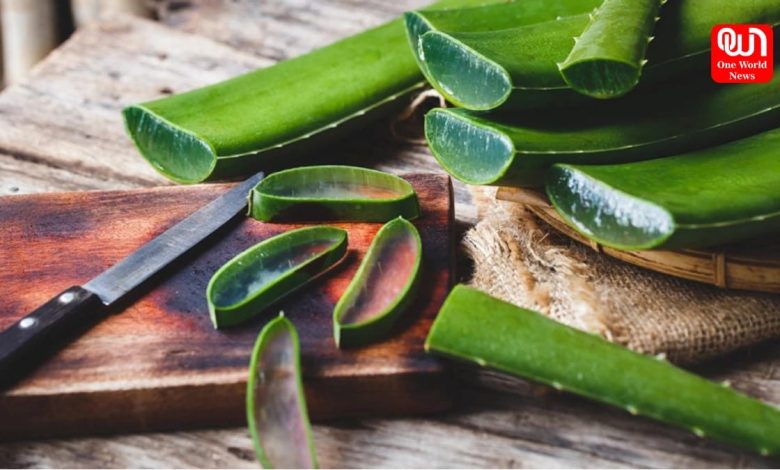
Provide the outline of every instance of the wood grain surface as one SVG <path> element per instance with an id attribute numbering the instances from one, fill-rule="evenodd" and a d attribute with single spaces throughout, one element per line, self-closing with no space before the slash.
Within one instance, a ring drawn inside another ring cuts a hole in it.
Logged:
<path id="1" fill-rule="evenodd" d="M 302 361 L 309 408 L 314 419 L 360 415 L 403 414 L 438 411 L 448 407 L 445 372 L 439 361 L 423 351 L 424 338 L 452 282 L 452 210 L 449 179 L 441 175 L 414 174 L 407 177 L 417 192 L 424 216 L 415 221 L 423 242 L 424 288 L 390 339 L 362 348 L 338 349 L 332 338 L 332 313 L 381 224 L 332 223 L 349 231 L 349 251 L 344 261 L 306 289 L 289 297 L 242 326 L 218 331 L 211 324 L 205 297 L 206 286 L 213 273 L 232 257 L 266 238 L 307 225 L 263 223 L 241 216 L 197 250 L 171 266 L 142 291 L 15 386 L 0 395 L 0 439 L 185 428 L 195 426 L 234 425 L 243 423 L 248 360 L 259 329 L 282 309 L 296 326 L 301 339 Z M 0 199 L 0 237 L 5 241 L 0 252 L 0 328 L 6 328 L 58 292 L 87 281 L 226 190 L 225 185 L 201 185 L 188 187 L 10 196 Z"/>
<path id="2" fill-rule="evenodd" d="M 254 64 L 272 63 L 390 19 L 406 9 L 422 6 L 427 0 L 159 0 L 160 25 L 123 18 L 107 19 L 82 31 L 40 66 L 31 80 L 0 94 L 0 131 L 7 136 L 0 145 L 0 194 L 29 193 L 82 189 L 116 189 L 166 184 L 143 165 L 122 130 L 118 112 L 122 105 L 213 81 Z M 453 410 L 435 416 L 350 419 L 315 423 L 314 430 L 321 465 L 325 467 L 427 467 L 779 467 L 779 463 L 696 438 L 692 434 L 567 395 L 546 391 L 522 382 L 466 374 L 449 392 L 457 399 Z M 0 443 L 0 467 L 141 467 L 145 468 L 230 467 L 257 468 L 246 427 L 228 429 Z M 730 380 L 735 388 L 780 405 L 780 344 L 770 344 L 705 365 L 698 371 L 716 380 Z M 394 171 L 440 170 L 425 147 L 393 140 L 386 123 L 378 123 L 348 141 L 323 150 L 359 159 L 365 164 Z M 455 183 L 455 224 L 461 232 L 476 220 L 483 205 L 491 201 L 492 191 Z M 14 131 L 16 119 L 23 123 L 24 131 Z M 468 277 L 466 265 L 459 276 Z"/>

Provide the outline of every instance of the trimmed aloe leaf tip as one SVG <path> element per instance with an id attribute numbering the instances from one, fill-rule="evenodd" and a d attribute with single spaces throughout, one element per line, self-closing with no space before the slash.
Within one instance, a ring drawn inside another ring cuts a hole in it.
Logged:
<path id="1" fill-rule="evenodd" d="M 256 341 L 252 356 L 246 397 L 248 422 L 257 459 L 264 468 L 317 468 L 317 458 L 310 425 L 301 375 L 300 348 L 298 334 L 293 324 L 282 315 L 266 324 Z"/>
<path id="2" fill-rule="evenodd" d="M 315 226 L 289 231 L 263 241 L 241 253 L 229 261 L 214 274 L 207 287 L 207 299 L 211 318 L 216 328 L 232 326 L 248 320 L 285 296 L 306 284 L 341 260 L 346 252 L 347 244 L 347 232 L 336 227 Z"/>
<path id="3" fill-rule="evenodd" d="M 335 342 L 340 346 L 359 346 L 381 339 L 389 332 L 403 313 L 413 301 L 420 270 L 422 254 L 422 243 L 417 229 L 408 221 L 399 217 L 383 226 L 377 233 L 357 272 L 335 308 L 333 317 Z"/>
<path id="4" fill-rule="evenodd" d="M 412 186 L 400 177 L 379 171 L 347 166 L 316 166 L 296 168 L 272 174 L 259 183 L 250 194 L 250 216 L 262 221 L 281 220 L 356 220 L 370 222 L 384 222 L 400 216 L 410 219 L 417 218 L 420 214 L 419 202 Z"/>
<path id="5" fill-rule="evenodd" d="M 449 101 L 460 107 L 482 111 L 500 108 L 519 108 L 524 109 L 587 103 L 588 98 L 572 89 L 561 74 L 558 64 L 565 62 L 572 50 L 572 38 L 580 36 L 590 23 L 589 14 L 565 16 L 546 22 L 490 31 L 427 31 L 419 39 L 422 58 L 429 82 Z M 643 72 L 643 81 L 652 84 L 702 66 L 709 53 L 711 26 L 724 23 L 780 23 L 780 4 L 774 0 L 758 0 L 754 2 L 734 2 L 730 0 L 672 2 L 664 7 L 664 14 L 656 29 L 659 37 L 651 43 L 646 52 L 649 61 Z M 647 28 L 641 27 L 631 33 L 640 43 L 618 55 L 623 57 L 644 55 L 644 49 L 640 50 L 641 37 Z M 606 46 L 592 49 L 597 56 L 608 58 L 607 52 L 620 50 L 623 46 Z M 624 18 L 611 23 L 609 28 L 622 29 Z M 641 20 L 641 10 L 637 9 L 631 15 L 637 21 Z M 585 45 L 599 42 L 583 40 Z"/>
<path id="6" fill-rule="evenodd" d="M 723 441 L 766 455 L 777 455 L 780 451 L 780 410 L 676 367 L 663 360 L 644 356 L 590 334 L 565 326 L 538 313 L 523 309 L 496 299 L 474 289 L 459 285 L 449 295 L 436 318 L 426 341 L 426 349 L 431 352 L 471 362 L 506 373 L 532 380 L 625 409 L 630 413 L 643 415 L 688 429 L 697 435 Z"/>
<path id="7" fill-rule="evenodd" d="M 604 245 L 631 250 L 666 248 L 689 248 L 721 244 L 760 236 L 780 231 L 780 130 L 774 130 L 725 144 L 677 156 L 640 162 L 615 165 L 556 165 L 549 174 L 546 190 L 557 211 L 568 224 L 584 235 Z"/>
<path id="8" fill-rule="evenodd" d="M 577 113 L 565 115 L 557 113 L 512 116 L 488 116 L 460 109 L 434 109 L 425 116 L 425 133 L 430 149 L 441 166 L 454 177 L 468 184 L 532 187 L 544 185 L 544 174 L 554 163 L 590 164 L 627 162 L 661 157 L 714 145 L 773 128 L 780 113 L 780 65 L 772 82 L 761 84 L 735 85 L 724 86 L 711 83 L 708 76 L 703 83 L 693 82 L 687 86 L 603 103 L 591 109 L 586 121 Z M 678 110 L 669 114 L 669 109 Z"/>
<path id="9" fill-rule="evenodd" d="M 615 98 L 626 94 L 638 84 L 643 66 L 646 62 L 645 56 L 660 9 L 665 0 L 606 0 L 593 13 L 590 23 L 579 37 L 575 39 L 574 46 L 564 62 L 558 66 L 567 84 L 577 92 L 596 98 Z"/>

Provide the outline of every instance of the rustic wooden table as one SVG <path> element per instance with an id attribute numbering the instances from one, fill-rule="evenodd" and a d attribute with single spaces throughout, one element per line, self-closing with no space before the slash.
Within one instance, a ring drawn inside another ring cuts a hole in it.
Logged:
<path id="1" fill-rule="evenodd" d="M 196 87 L 296 55 L 394 17 L 403 10 L 422 5 L 425 0 L 264 0 L 161 0 L 160 24 L 126 17 L 108 18 L 79 32 L 38 67 L 31 79 L 0 94 L 0 195 L 42 192 L 143 187 L 168 184 L 139 157 L 122 128 L 119 110 L 127 104 Z M 707 467 L 778 466 L 779 462 L 764 459 L 698 438 L 692 434 L 567 395 L 551 392 L 520 382 L 507 383 L 502 391 L 495 390 L 497 382 L 480 377 L 458 381 L 456 408 L 438 416 L 367 419 L 320 423 L 313 428 L 322 466 L 331 467 Z M 257 467 L 246 428 L 0 443 L 0 467 Z M 780 345 L 769 344 L 702 367 L 699 371 L 717 380 L 729 379 L 735 388 L 780 405 Z M 359 139 L 326 150 L 333 155 L 357 157 L 382 169 L 439 171 L 425 147 L 397 143 L 391 138 L 385 123 L 379 123 Z M 456 212 L 461 231 L 474 223 L 489 192 L 456 184 Z"/>

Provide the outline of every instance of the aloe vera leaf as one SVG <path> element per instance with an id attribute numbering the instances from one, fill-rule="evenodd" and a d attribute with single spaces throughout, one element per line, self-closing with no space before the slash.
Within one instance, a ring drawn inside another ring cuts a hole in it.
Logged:
<path id="1" fill-rule="evenodd" d="M 590 22 L 589 14 L 565 17 L 547 22 L 494 31 L 445 33 L 438 31 L 426 32 L 420 39 L 420 45 L 430 83 L 449 101 L 460 107 L 484 111 L 498 108 L 523 109 L 587 103 L 589 99 L 568 87 L 557 65 L 564 62 L 572 49 L 573 38 L 581 35 Z M 664 8 L 664 13 L 656 28 L 656 38 L 647 49 L 648 65 L 644 68 L 642 83 L 651 87 L 664 79 L 704 68 L 709 55 L 711 29 L 715 24 L 730 23 L 780 23 L 780 3 L 773 0 L 759 0 L 747 2 L 734 2 L 723 0 L 693 0 L 668 3 Z"/>
<path id="2" fill-rule="evenodd" d="M 474 289 L 460 285 L 455 287 L 443 304 L 426 340 L 426 350 L 532 380 L 625 409 L 632 414 L 639 414 L 689 429 L 697 435 L 723 441 L 767 455 L 780 454 L 780 410 L 676 367 L 663 360 L 644 356 L 590 334 L 560 324 L 540 314 L 506 303 Z"/>
<path id="3" fill-rule="evenodd" d="M 589 24 L 581 35 L 575 39 L 575 44 L 564 62 L 558 65 L 565 82 L 577 92 L 596 98 L 602 99 L 623 96 L 634 88 L 639 82 L 642 68 L 646 60 L 645 56 L 661 7 L 665 0 L 605 0 L 601 6 L 596 9 Z"/>
<path id="4" fill-rule="evenodd" d="M 622 249 L 637 250 L 664 248 L 689 248 L 715 245 L 780 232 L 780 129 L 770 131 L 726 144 L 676 156 L 642 162 L 613 165 L 556 165 L 550 171 L 545 189 L 555 208 L 568 224 L 584 235 L 602 244 Z"/>
<path id="5" fill-rule="evenodd" d="M 426 9 L 404 13 L 407 36 L 418 65 L 425 76 L 429 78 L 425 64 L 420 54 L 419 41 L 422 35 L 430 31 L 437 31 L 449 33 L 491 31 L 510 28 L 552 20 L 560 16 L 567 16 L 585 13 L 600 5 L 602 0 L 559 0 L 552 2 L 548 0 L 490 0 L 477 5 L 458 8 L 436 9 Z"/>
<path id="6" fill-rule="evenodd" d="M 257 458 L 264 468 L 317 468 L 317 460 L 301 377 L 299 337 L 293 324 L 281 314 L 267 323 L 259 335 L 252 353 L 246 397 L 248 423 Z"/>
<path id="7" fill-rule="evenodd" d="M 370 222 L 385 222 L 401 215 L 410 220 L 420 216 L 419 202 L 413 187 L 400 177 L 379 171 L 347 166 L 313 166 L 287 170 L 270 175 L 254 188 L 250 196 L 250 216 L 262 221 L 281 220 L 356 220 Z"/>
<path id="8" fill-rule="evenodd" d="M 333 318 L 335 342 L 339 346 L 359 346 L 376 341 L 387 335 L 402 314 L 413 301 L 420 270 L 422 254 L 422 245 L 419 233 L 413 224 L 403 218 L 399 217 L 385 224 L 377 233 L 357 272 L 335 307 Z"/>
<path id="9" fill-rule="evenodd" d="M 469 184 L 527 187 L 542 186 L 547 169 L 555 163 L 589 164 L 604 163 L 620 163 L 661 157 L 729 141 L 775 127 L 780 113 L 780 76 L 777 69 L 773 81 L 764 84 L 732 85 L 725 86 L 711 83 L 708 76 L 703 83 L 691 82 L 690 86 L 606 102 L 591 108 L 585 120 L 579 112 L 562 116 L 558 113 L 511 116 L 486 115 L 459 109 L 433 109 L 425 117 L 425 135 L 432 152 L 442 167 L 454 177 Z"/>
<path id="10" fill-rule="evenodd" d="M 348 236 L 346 230 L 324 226 L 315 226 L 289 231 L 260 242 L 231 259 L 214 274 L 207 287 L 207 299 L 211 318 L 216 328 L 233 326 L 251 318 L 282 298 L 306 284 L 341 260 L 346 252 Z"/>
<path id="11" fill-rule="evenodd" d="M 339 138 L 391 112 L 401 105 L 399 98 L 423 86 L 424 80 L 408 47 L 403 20 L 398 19 L 301 56 L 212 85 L 169 97 L 126 107 L 123 112 L 126 128 L 143 157 L 164 176 L 181 184 L 228 178 L 292 166 L 295 157 L 328 141 Z M 459 7 L 485 0 L 445 0 L 433 4 L 432 8 Z"/>
<path id="12" fill-rule="evenodd" d="M 485 111 L 501 107 L 516 108 L 531 108 L 557 102 L 566 102 L 571 96 L 579 96 L 565 85 L 556 64 L 565 58 L 560 52 L 571 48 L 572 37 L 579 35 L 588 22 L 588 15 L 578 15 L 516 28 L 482 32 L 447 33 L 432 31 L 424 34 L 420 40 L 420 48 L 431 85 L 453 104 L 467 109 Z"/>

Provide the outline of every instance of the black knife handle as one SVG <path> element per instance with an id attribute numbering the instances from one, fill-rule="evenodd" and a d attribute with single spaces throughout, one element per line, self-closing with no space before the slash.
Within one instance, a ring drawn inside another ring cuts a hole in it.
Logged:
<path id="1" fill-rule="evenodd" d="M 50 353 L 69 336 L 90 325 L 105 312 L 105 307 L 97 295 L 79 286 L 74 286 L 64 291 L 21 319 L 10 327 L 0 333 L 0 386 L 5 386 L 27 373 L 45 355 Z"/>

